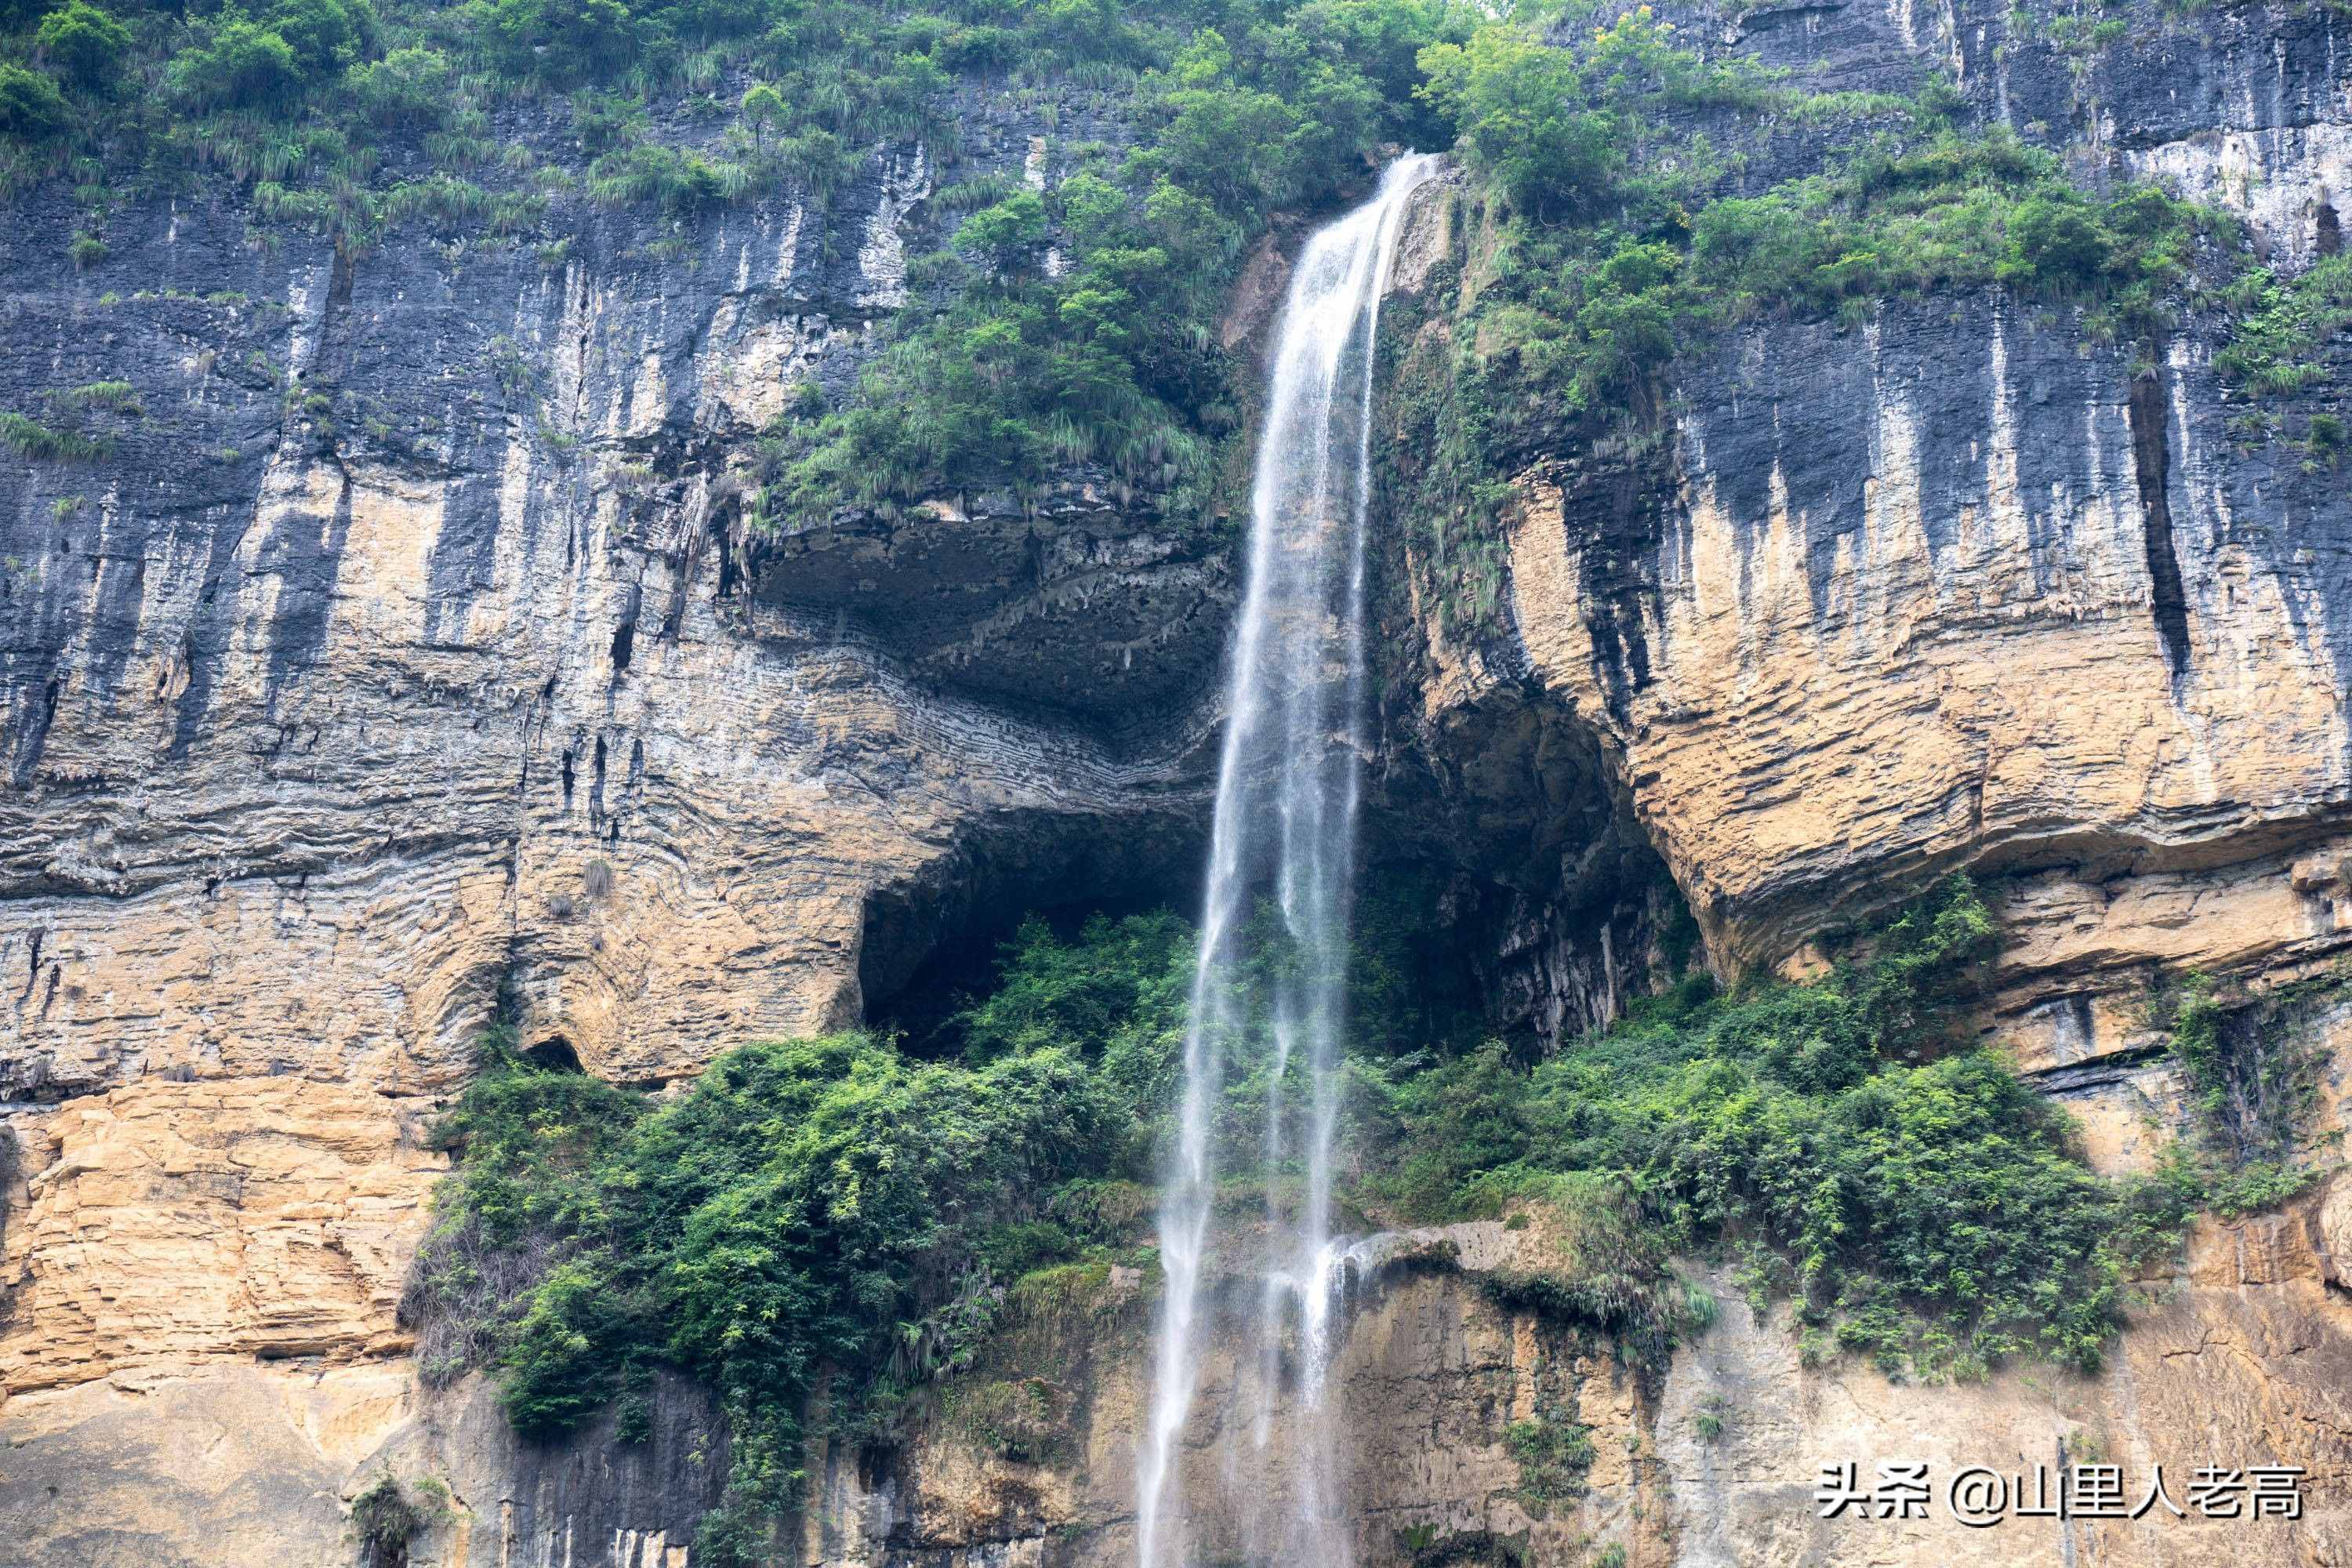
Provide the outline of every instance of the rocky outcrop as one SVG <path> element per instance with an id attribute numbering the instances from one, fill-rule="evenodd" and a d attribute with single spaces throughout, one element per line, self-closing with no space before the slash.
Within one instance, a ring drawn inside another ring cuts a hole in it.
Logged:
<path id="1" fill-rule="evenodd" d="M 1347 1495 L 1380 1500 L 1351 1514 L 1355 1560 L 1368 1564 L 1492 1560 L 1481 1552 L 1507 1542 L 1526 1563 L 1570 1562 L 1609 1541 L 1641 1542 L 1654 1554 L 1663 1532 L 1665 1479 L 1644 1436 L 1653 1400 L 1605 1344 L 1495 1306 L 1478 1282 L 1540 1245 L 1496 1223 L 1409 1233 L 1387 1264 L 1370 1263 L 1353 1279 L 1347 1325 L 1328 1374 L 1346 1416 L 1335 1457 Z M 877 1464 L 820 1447 L 811 1474 L 823 1477 L 802 1555 L 824 1568 L 879 1563 L 922 1568 L 976 1563 L 1091 1567 L 1132 1563 L 1135 1444 L 1150 1398 L 1151 1300 L 1130 1278 L 1114 1280 L 1002 1337 L 980 1369 L 939 1391 L 908 1445 Z M 1231 1275 L 1210 1299 L 1212 1319 L 1194 1408 L 1177 1461 L 1191 1494 L 1233 1500 L 1188 1518 L 1188 1549 L 1202 1561 L 1244 1561 L 1299 1503 L 1302 1456 L 1284 1441 L 1295 1368 L 1266 1381 L 1247 1298 L 1262 1288 L 1255 1278 Z M 1508 1435 L 1522 1422 L 1582 1429 L 1591 1451 L 1575 1478 L 1531 1479 Z M 1032 1393 L 1041 1415 L 1016 1444 L 972 1413 L 1003 1386 Z M 1214 1475 L 1211 1468 L 1236 1451 L 1254 1458 L 1246 1479 Z M 1271 1444 L 1251 1444 L 1249 1430 L 1277 1434 Z"/>
<path id="2" fill-rule="evenodd" d="M 8 1319 L 16 1331 L 0 1339 L 0 1376 L 13 1394 L 110 1377 L 131 1381 L 157 1364 L 314 1356 L 345 1362 L 406 1348 L 394 1318 L 410 1257 L 425 1226 L 427 1190 L 447 1161 L 422 1147 L 415 1111 L 402 1115 L 372 1090 L 290 1078 L 194 1081 L 155 1079 L 80 1099 L 18 1134 L 26 1180 L 10 1194 Z"/>
<path id="3" fill-rule="evenodd" d="M 2337 1248 L 2352 1197 L 2341 1180 L 2326 1192 L 2273 1215 L 2211 1228 L 2197 1237 L 2179 1277 L 2147 1282 L 2154 1299 L 2098 1379 L 2007 1373 L 1981 1384 L 1923 1389 L 1891 1382 L 1858 1366 L 1804 1368 L 1786 1325 L 1728 1304 L 1714 1330 L 1675 1362 L 1655 1429 L 1674 1499 L 1675 1563 L 1697 1565 L 1861 1564 L 1891 1561 L 2017 1564 L 2080 1562 L 2185 1568 L 2217 1559 L 2284 1567 L 2337 1560 L 2352 1548 L 2352 1425 L 2346 1420 L 2352 1363 Z M 2187 1511 L 2179 1518 L 2158 1503 L 2139 1519 L 2021 1517 L 2011 1510 L 1999 1523 L 1965 1523 L 1948 1504 L 1950 1481 L 1969 1466 L 1988 1467 L 2032 1490 L 2038 1468 L 2054 1479 L 2078 1466 L 2120 1466 L 2132 1510 L 2160 1468 L 2166 1495 Z M 1823 1468 L 1853 1462 L 1866 1490 L 1885 1461 L 1925 1461 L 1935 1493 L 1925 1519 L 1821 1518 L 1812 1500 Z M 2190 1491 L 2201 1468 L 2303 1468 L 2301 1517 L 2267 1519 L 2208 1517 Z"/>
<path id="4" fill-rule="evenodd" d="M 1999 883 L 2009 941 L 1988 1021 L 2033 1070 L 2111 1062 L 2104 1088 L 2078 1069 L 2062 1086 L 2102 1125 L 2118 1125 L 2163 1087 L 2146 1071 L 2146 998 L 2159 974 L 2205 969 L 2261 987 L 2315 973 L 2352 947 L 2352 910 L 2336 874 L 2352 837 L 2352 526 L 2338 472 L 2294 441 L 2264 437 L 2214 363 L 2227 323 L 2192 314 L 2150 365 L 2085 333 L 2077 310 L 2030 308 L 1999 293 L 1879 304 L 1856 322 L 1752 321 L 1675 373 L 1661 440 L 1564 438 L 1517 474 L 1493 558 L 1435 563 L 1404 545 L 1395 568 L 1414 596 L 1390 613 L 1418 664 L 1388 711 L 1397 747 L 1466 837 L 1525 786 L 1465 764 L 1485 736 L 1535 734 L 1542 777 L 1581 773 L 1581 818 L 1558 811 L 1512 879 L 1537 904 L 1605 887 L 1617 908 L 1651 849 L 1669 867 L 1721 972 L 1815 965 L 1840 931 L 1954 868 Z M 2096 47 L 2041 13 L 1851 5 L 1754 10 L 1707 35 L 1821 89 L 1903 90 L 1901 62 L 1940 59 L 1980 116 L 2068 153 L 2086 180 L 2168 177 L 2242 216 L 2259 252 L 2287 275 L 2330 248 L 2342 174 L 2327 152 L 2352 112 L 2335 17 L 2316 10 L 2232 8 L 2197 30 L 2160 17 Z M 1478 238 L 1434 192 L 1400 277 L 1475 278 Z M 1732 180 L 1752 189 L 1812 168 L 1820 149 L 1772 134 Z M 2290 422 L 2339 403 L 2344 345 L 2320 345 L 2328 371 Z M 1494 604 L 1482 616 L 1427 600 L 1431 584 Z M 2243 178 L 2188 176 L 2217 147 Z"/>

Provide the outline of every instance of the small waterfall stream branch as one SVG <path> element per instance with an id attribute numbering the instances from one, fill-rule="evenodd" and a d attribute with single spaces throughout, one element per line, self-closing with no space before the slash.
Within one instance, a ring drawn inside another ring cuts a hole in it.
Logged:
<path id="1" fill-rule="evenodd" d="M 1364 616 L 1371 397 L 1378 314 L 1407 199 L 1438 165 L 1435 157 L 1408 154 L 1388 168 L 1373 198 L 1312 236 L 1297 262 L 1275 336 L 1265 420 L 1255 464 L 1246 589 L 1234 636 L 1229 700 L 1187 1037 L 1178 1137 L 1165 1181 L 1158 1227 L 1165 1280 L 1150 1408 L 1139 1467 L 1138 1541 L 1139 1568 L 1177 1568 L 1192 1560 L 1179 1452 L 1202 1378 L 1203 1265 L 1212 1247 L 1216 1173 L 1212 1129 L 1234 1042 L 1245 1034 L 1270 1053 L 1264 1145 L 1268 1246 L 1256 1310 L 1259 1405 L 1251 1422 L 1226 1422 L 1217 1472 L 1242 1499 L 1252 1561 L 1342 1568 L 1348 1561 L 1325 1390 L 1339 1257 L 1332 1232 L 1332 1181 L 1365 700 Z M 1269 1506 L 1245 1448 L 1265 1449 L 1280 1419 L 1298 1469 L 1281 1508 Z M 1243 973 L 1256 958 L 1265 1014 L 1257 1031 L 1242 1015 Z M 1290 1397 L 1276 1404 L 1286 1358 Z"/>

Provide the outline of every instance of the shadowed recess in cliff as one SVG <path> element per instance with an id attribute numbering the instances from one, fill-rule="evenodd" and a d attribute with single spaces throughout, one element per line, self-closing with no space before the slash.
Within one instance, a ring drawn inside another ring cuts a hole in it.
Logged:
<path id="1" fill-rule="evenodd" d="M 2171 409 L 2160 374 L 2151 370 L 2133 376 L 2128 405 L 2137 484 L 2142 509 L 2153 618 L 2175 682 L 2188 670 L 2190 654 L 2185 589 L 2175 543 L 2173 521 L 2168 489 L 2170 464 L 2167 423 Z"/>
<path id="2" fill-rule="evenodd" d="M 1076 713 L 1097 728 L 1131 728 L 1195 705 L 1213 683 L 1234 595 L 1231 536 L 1204 520 L 1163 512 L 1163 498 L 1133 490 L 1098 471 L 1079 470 L 1042 496 L 971 495 L 960 513 L 895 516 L 847 510 L 746 545 L 745 571 L 763 603 L 841 616 L 922 679 L 993 701 Z"/>
<path id="3" fill-rule="evenodd" d="M 1197 813 L 1177 801 L 1165 809 L 1119 820 L 1024 814 L 995 818 L 970 831 L 909 877 L 876 889 L 866 900 L 860 931 L 857 971 L 864 1019 L 905 1030 L 911 1047 L 919 1050 L 939 1032 L 963 991 L 977 987 L 992 972 L 999 948 L 1032 911 L 1125 912 L 1165 906 L 1188 907 L 1195 900 L 1204 829 Z"/>

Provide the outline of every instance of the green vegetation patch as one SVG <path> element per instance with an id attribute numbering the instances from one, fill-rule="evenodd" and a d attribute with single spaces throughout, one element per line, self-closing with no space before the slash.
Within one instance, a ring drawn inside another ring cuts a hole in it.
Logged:
<path id="1" fill-rule="evenodd" d="M 2147 336 L 2163 329 L 2195 283 L 2200 244 L 2237 244 L 2233 222 L 2142 185 L 2098 200 L 2074 188 L 2054 154 L 2022 144 L 2007 132 L 1958 129 L 1959 100 L 1938 79 L 1908 100 L 1797 94 L 1743 59 L 1702 60 L 1644 7 L 1559 46 L 1498 23 L 1464 47 L 1438 45 L 1423 52 L 1424 96 L 1454 119 L 1464 156 L 1484 182 L 1486 235 L 1473 264 L 1474 306 L 1454 329 L 1469 388 L 1454 453 L 1484 471 L 1508 470 L 1515 445 L 1566 418 L 1602 429 L 1654 416 L 1666 364 L 1756 317 L 1831 315 L 1881 300 L 2004 284 L 2032 298 L 2085 306 L 2093 337 Z M 1709 134 L 1815 121 L 1834 148 L 1824 172 L 1736 196 L 1735 161 Z"/>
<path id="2" fill-rule="evenodd" d="M 1547 1518 L 1554 1505 L 1581 1498 L 1596 1453 L 1590 1428 L 1555 1413 L 1513 1423 L 1505 1431 L 1506 1447 L 1519 1468 L 1520 1483 L 1517 1496 L 1532 1517 Z"/>
<path id="3" fill-rule="evenodd" d="M 682 1099 L 658 1107 L 629 1092 L 495 1052 L 444 1130 L 465 1155 L 420 1261 L 411 1311 L 452 1320 L 470 1341 L 442 1336 L 444 1374 L 469 1360 L 497 1367 L 506 1413 L 520 1432 L 540 1437 L 571 1430 L 663 1360 L 702 1376 L 717 1390 L 731 1424 L 734 1460 L 730 1505 L 712 1527 L 715 1552 L 747 1543 L 756 1521 L 797 1491 L 801 1405 L 836 1371 L 856 1384 L 887 1374 L 906 1379 L 955 1367 L 987 1327 L 996 1304 L 986 1256 L 1005 1227 L 1035 1218 L 1057 1185 L 1107 1167 L 1133 1121 L 1076 1055 L 1055 1048 L 1006 1056 L 978 1068 L 909 1061 L 887 1044 L 857 1035 L 745 1047 L 722 1056 Z"/>
<path id="4" fill-rule="evenodd" d="M 1449 620 L 1486 615 L 1502 582 L 1494 520 L 1507 500 L 1507 481 L 1540 455 L 1583 447 L 1639 453 L 1658 438 L 1675 370 L 1746 322 L 1776 320 L 1864 321 L 1886 300 L 1944 298 L 1998 289 L 2067 320 L 2086 342 L 2126 344 L 2135 368 L 2155 363 L 2166 341 L 2200 310 L 2229 327 L 2221 373 L 2260 399 L 2302 392 L 2325 380 L 2326 347 L 2352 325 L 2352 270 L 2334 258 L 2285 282 L 2254 264 L 2237 218 L 2142 184 L 2079 189 L 2058 155 L 1972 121 L 1964 100 L 1939 76 L 1906 96 L 1804 93 L 1738 56 L 1704 57 L 1644 6 L 1602 26 L 1504 18 L 1421 53 L 1422 96 L 1448 124 L 1473 175 L 1454 298 L 1433 295 L 1396 374 L 1399 468 L 1409 485 L 1424 594 Z M 1746 177 L 1749 152 L 1800 131 L 1827 149 L 1814 172 L 1759 188 Z M 2304 443 L 2313 462 L 2334 462 L 2347 443 L 2339 416 L 2313 418 Z M 2271 435 L 2284 421 L 2262 410 L 2237 422 L 2243 433 Z"/>
<path id="5" fill-rule="evenodd" d="M 1244 251 L 1276 212 L 1314 204 L 1363 179 L 1376 147 L 1427 132 L 1426 110 L 1411 97 L 1414 52 L 1431 42 L 1469 36 L 1474 13 L 1444 0 L 1338 0 L 1307 5 L 1200 6 L 1131 58 L 1140 67 L 1129 102 L 1144 144 L 1122 159 L 1096 150 L 1049 191 L 943 192 L 947 210 L 967 209 L 946 250 L 909 261 L 908 282 L 919 297 L 846 407 L 805 406 L 771 433 L 760 519 L 819 521 L 840 505 L 888 509 L 975 485 L 1028 486 L 1076 464 L 1098 464 L 1180 512 L 1202 513 L 1255 372 L 1223 349 L 1214 327 Z"/>
<path id="6" fill-rule="evenodd" d="M 385 1470 L 352 1499 L 348 1520 L 349 1532 L 361 1550 L 365 1568 L 405 1568 L 409 1547 L 415 1535 L 450 1522 L 457 1515 L 447 1486 L 436 1479 L 427 1478 L 405 1487 L 390 1472 Z"/>
<path id="7" fill-rule="evenodd" d="M 27 459 L 75 462 L 93 462 L 110 456 L 114 448 L 110 437 L 90 436 L 70 427 L 56 427 L 13 411 L 0 411 L 0 442 Z"/>
<path id="8" fill-rule="evenodd" d="M 1577 1215 L 1580 1231 L 1612 1237 L 1601 1270 L 1565 1268 L 1556 1309 L 1587 1321 L 1671 1326 L 1675 1284 L 1663 1264 L 1668 1253 L 1741 1258 L 1759 1312 L 1778 1294 L 1790 1294 L 1808 1357 L 1851 1350 L 1924 1378 L 1976 1376 L 2012 1354 L 2093 1368 L 2121 1321 L 2135 1266 L 2176 1237 L 2188 1212 L 2182 1193 L 2165 1181 L 2114 1182 L 2092 1173 L 2071 1144 L 2069 1120 L 1994 1056 L 1948 1033 L 1975 966 L 1990 953 L 1994 927 L 1972 889 L 1957 881 L 1881 932 L 1872 956 L 1811 984 L 1765 984 L 1723 997 L 1699 981 L 1636 1005 L 1623 1025 L 1524 1069 L 1495 1046 L 1405 1079 L 1396 1092 L 1406 1150 L 1390 1189 L 1406 1212 L 1429 1220 L 1496 1214 L 1517 1203 L 1554 1204 Z"/>

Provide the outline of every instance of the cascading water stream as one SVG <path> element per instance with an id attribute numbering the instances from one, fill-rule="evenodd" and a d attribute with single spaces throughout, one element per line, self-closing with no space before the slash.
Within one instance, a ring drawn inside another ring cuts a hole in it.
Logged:
<path id="1" fill-rule="evenodd" d="M 1312 236 L 1297 263 L 1275 336 L 1266 416 L 1255 468 L 1246 593 L 1235 633 L 1228 721 L 1220 766 L 1175 1146 L 1158 1226 L 1165 1282 L 1151 1410 L 1139 1459 L 1138 1530 L 1139 1568 L 1178 1568 L 1187 1561 L 1186 1520 L 1175 1504 L 1179 1447 L 1200 1377 L 1202 1268 L 1209 1247 L 1215 1177 L 1210 1127 L 1223 1085 L 1226 1048 L 1245 1025 L 1235 993 L 1253 948 L 1253 911 L 1264 899 L 1278 912 L 1285 951 L 1264 969 L 1271 1066 L 1264 1146 L 1269 1182 L 1265 1215 L 1274 1239 L 1259 1308 L 1261 1408 L 1251 1432 L 1259 1449 L 1273 1437 L 1275 1369 L 1287 1342 L 1297 1361 L 1289 1413 L 1298 1468 L 1286 1517 L 1253 1532 L 1256 1560 L 1343 1568 L 1348 1550 L 1336 1523 L 1324 1383 L 1338 1257 L 1331 1232 L 1332 1170 L 1364 700 L 1363 623 L 1372 365 L 1378 311 L 1406 200 L 1438 160 L 1410 154 L 1390 166 L 1371 200 Z M 1305 1192 L 1286 1205 L 1274 1188 L 1288 1161 L 1304 1155 Z M 1304 1069 L 1305 1128 L 1293 1143 L 1289 1090 Z"/>

